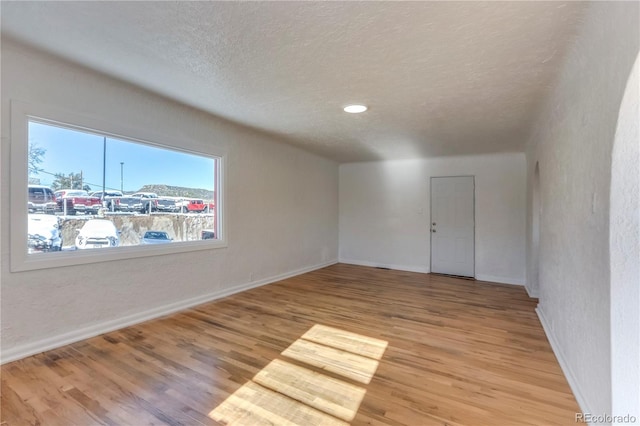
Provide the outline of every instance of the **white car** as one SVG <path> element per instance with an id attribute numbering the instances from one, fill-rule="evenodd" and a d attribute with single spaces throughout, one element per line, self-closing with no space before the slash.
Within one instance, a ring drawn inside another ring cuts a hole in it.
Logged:
<path id="1" fill-rule="evenodd" d="M 119 245 L 119 234 L 112 221 L 100 219 L 92 219 L 87 221 L 79 231 L 74 243 L 77 249 L 87 249 L 109 247 L 115 247 Z"/>
<path id="2" fill-rule="evenodd" d="M 28 253 L 55 251 L 60 251 L 62 248 L 62 239 L 60 234 L 58 217 L 46 214 L 28 214 Z"/>

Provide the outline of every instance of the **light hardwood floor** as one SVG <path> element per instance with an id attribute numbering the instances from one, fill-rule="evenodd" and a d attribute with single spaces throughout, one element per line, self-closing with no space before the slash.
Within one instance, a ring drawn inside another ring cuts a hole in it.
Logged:
<path id="1" fill-rule="evenodd" d="M 3 425 L 129 425 L 264 424 L 443 425 L 536 425 L 575 424 L 576 403 L 535 314 L 535 300 L 529 299 L 522 287 L 483 283 L 453 278 L 340 264 L 212 302 L 177 314 L 110 333 L 2 366 L 1 421 Z"/>

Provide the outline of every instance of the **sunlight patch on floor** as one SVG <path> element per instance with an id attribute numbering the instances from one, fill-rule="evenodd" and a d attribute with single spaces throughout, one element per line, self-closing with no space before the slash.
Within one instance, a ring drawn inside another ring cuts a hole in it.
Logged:
<path id="1" fill-rule="evenodd" d="M 254 382 L 283 394 L 307 405 L 344 420 L 351 421 L 355 416 L 366 391 L 365 389 L 284 361 L 274 360 L 253 378 Z"/>
<path id="2" fill-rule="evenodd" d="M 319 425 L 334 426 L 344 426 L 348 423 L 291 399 L 276 392 L 272 391 L 252 382 L 248 382 L 240 388 L 215 409 L 209 413 L 209 418 L 227 425 L 265 425 L 300 426 L 304 425 L 313 426 Z"/>
<path id="3" fill-rule="evenodd" d="M 274 360 L 254 376 L 253 380 L 245 384 L 209 413 L 209 418 L 227 425 L 298 425 L 303 426 L 326 425 L 346 425 L 353 420 L 366 393 L 366 389 L 345 380 L 368 384 L 374 376 L 388 342 L 317 324 L 287 348 L 281 355 L 345 378 L 344 381 L 280 359 Z"/>
<path id="4" fill-rule="evenodd" d="M 302 339 L 350 352 L 359 355 L 375 359 L 380 360 L 388 344 L 386 341 L 365 336 L 358 334 L 318 324 L 316 324 L 302 336 Z"/>
<path id="5" fill-rule="evenodd" d="M 342 376 L 367 385 L 371 380 L 378 366 L 378 361 L 348 352 L 301 339 L 299 339 L 283 352 L 282 355 Z"/>

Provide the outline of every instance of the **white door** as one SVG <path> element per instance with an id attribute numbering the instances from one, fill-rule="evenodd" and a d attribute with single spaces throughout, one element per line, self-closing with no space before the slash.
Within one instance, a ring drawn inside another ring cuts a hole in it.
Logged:
<path id="1" fill-rule="evenodd" d="M 475 256 L 474 247 L 474 191 L 475 185 L 473 176 L 465 176 L 461 177 L 431 177 L 431 272 L 470 277 L 474 277 L 474 260 Z"/>

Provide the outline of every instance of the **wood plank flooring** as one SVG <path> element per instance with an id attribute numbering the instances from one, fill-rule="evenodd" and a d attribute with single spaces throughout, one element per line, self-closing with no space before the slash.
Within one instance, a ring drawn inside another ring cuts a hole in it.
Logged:
<path id="1" fill-rule="evenodd" d="M 529 299 L 522 287 L 491 284 L 438 276 L 340 264 L 212 302 L 180 313 L 113 332 L 5 365 L 1 367 L 1 425 L 136 425 L 285 424 L 420 425 L 573 425 L 578 407 L 534 312 L 535 300 Z M 370 382 L 359 378 L 368 374 Z"/>

